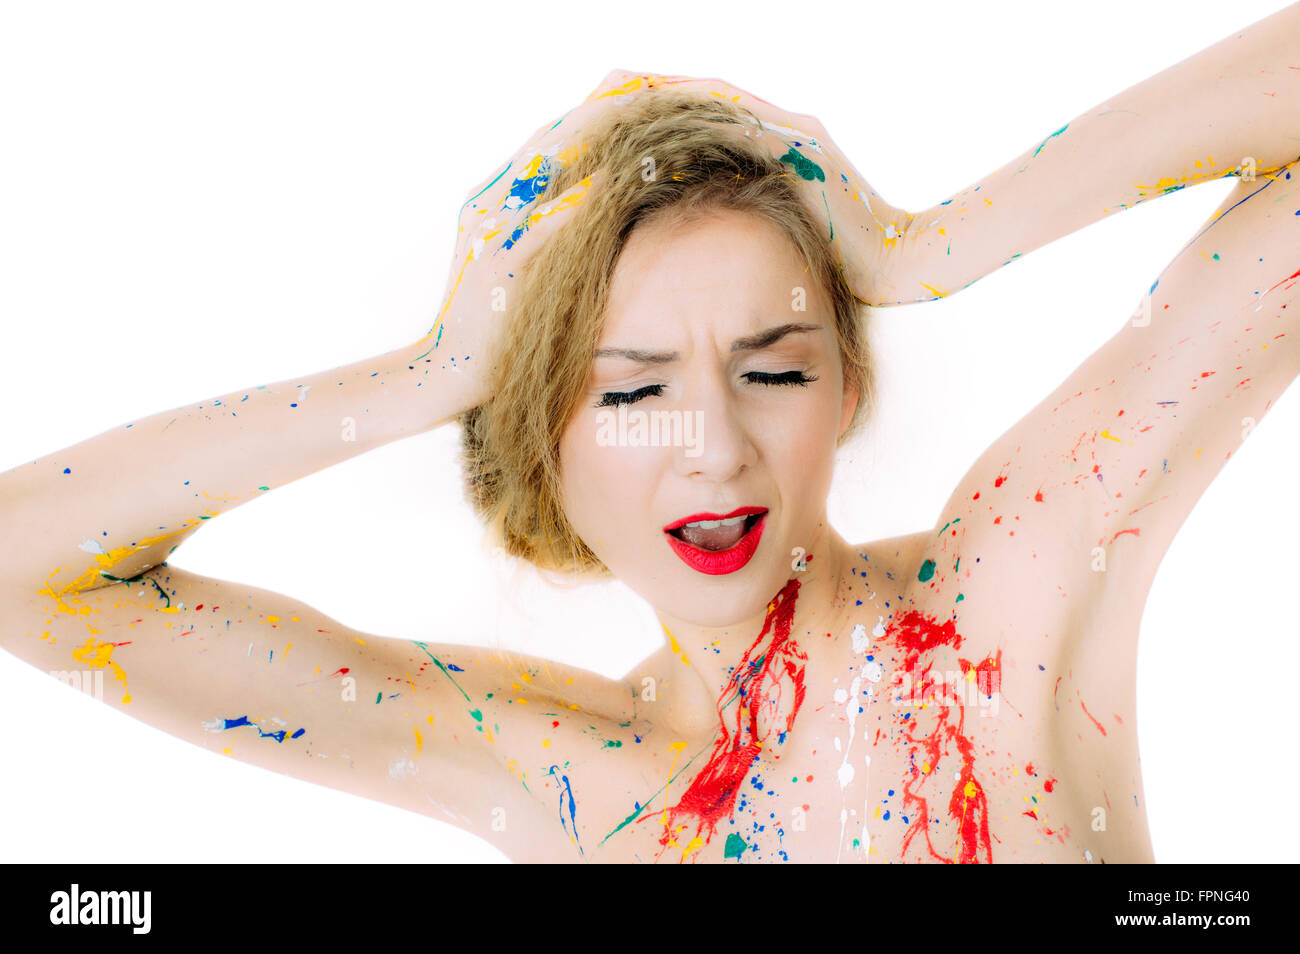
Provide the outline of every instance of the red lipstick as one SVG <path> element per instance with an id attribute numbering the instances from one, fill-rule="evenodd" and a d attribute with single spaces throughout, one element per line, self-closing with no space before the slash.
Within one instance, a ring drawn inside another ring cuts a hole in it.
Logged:
<path id="1" fill-rule="evenodd" d="M 699 572 L 711 575 L 723 575 L 735 572 L 745 566 L 753 556 L 759 544 L 765 524 L 767 509 L 762 507 L 742 507 L 725 514 L 707 512 L 690 515 L 670 523 L 663 528 L 667 541 L 675 553 L 689 566 Z M 674 533 L 686 524 L 706 520 L 724 520 L 738 516 L 755 518 L 746 522 L 746 531 L 735 544 L 723 550 L 709 550 L 693 545 Z"/>

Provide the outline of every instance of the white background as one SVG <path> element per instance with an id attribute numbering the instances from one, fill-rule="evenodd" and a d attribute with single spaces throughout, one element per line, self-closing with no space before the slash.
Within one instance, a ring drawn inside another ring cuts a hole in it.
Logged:
<path id="1" fill-rule="evenodd" d="M 657 4 L 13 3 L 0 8 L 0 471 L 141 417 L 228 391 L 346 364 L 414 341 L 428 330 L 441 299 L 461 200 L 538 128 L 579 103 L 612 67 L 722 77 L 792 111 L 814 113 L 888 201 L 917 212 L 966 187 L 1090 107 L 1280 8 L 1278 0 L 1123 2 L 726 3 L 701 0 L 686 13 Z M 1292 683 L 1300 660 L 1292 584 L 1300 388 L 1291 388 L 1233 457 L 1176 539 L 1154 583 L 1141 630 L 1138 727 L 1157 860 L 1294 860 L 1300 847 L 1288 804 L 1298 780 Z M 970 463 L 1122 325 L 1154 278 L 1232 187 L 1223 180 L 1147 203 L 1034 253 L 945 301 L 875 312 L 884 401 L 873 427 L 843 457 L 831 503 L 833 523 L 852 542 L 926 529 Z M 59 684 L 0 652 L 0 859 L 36 861 L 502 860 L 487 843 L 426 817 L 267 772 L 179 741 Z M 618 585 L 605 588 L 603 605 L 538 591 L 526 573 L 514 581 L 528 615 L 493 596 L 508 584 L 470 544 L 480 533 L 461 497 L 452 427 L 377 450 L 259 498 L 209 525 L 170 561 L 188 569 L 286 592 L 361 630 L 395 637 L 507 644 L 618 674 L 656 644 L 652 615 Z"/>

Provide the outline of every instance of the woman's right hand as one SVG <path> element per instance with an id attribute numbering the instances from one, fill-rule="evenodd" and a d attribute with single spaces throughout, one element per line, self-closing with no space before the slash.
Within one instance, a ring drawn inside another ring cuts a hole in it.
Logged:
<path id="1" fill-rule="evenodd" d="M 499 170 L 471 191 L 461 209 L 458 221 L 458 237 L 444 296 L 434 327 L 413 347 L 419 359 L 434 360 L 441 370 L 457 372 L 454 377 L 442 377 L 456 393 L 455 403 L 463 412 L 485 402 L 490 396 L 490 373 L 504 318 L 512 307 L 522 266 L 571 215 L 584 196 L 601 179 L 599 172 L 540 205 L 537 198 L 553 174 L 573 160 L 583 125 L 618 105 L 617 98 L 590 98 L 555 122 L 542 126 Z"/>

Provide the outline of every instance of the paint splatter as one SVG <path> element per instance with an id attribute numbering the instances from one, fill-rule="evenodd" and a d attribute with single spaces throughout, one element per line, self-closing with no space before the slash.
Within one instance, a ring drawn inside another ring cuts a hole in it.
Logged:
<path id="1" fill-rule="evenodd" d="M 792 165 L 796 173 L 803 179 L 807 181 L 818 181 L 825 182 L 825 174 L 821 167 L 798 152 L 792 145 L 786 154 L 780 157 L 781 162 Z"/>
<path id="2" fill-rule="evenodd" d="M 926 732 L 919 728 L 919 720 L 903 715 L 904 740 L 910 747 L 911 769 L 903 784 L 904 818 L 908 828 L 901 844 L 904 858 L 917 834 L 923 834 L 926 847 L 932 859 L 952 863 L 992 863 L 987 797 L 976 775 L 974 745 L 965 733 L 965 705 L 946 705 L 936 700 L 933 728 Z M 932 653 L 939 645 L 959 649 L 963 640 L 951 619 L 940 624 L 933 618 L 912 609 L 892 622 L 886 635 L 904 653 L 903 670 L 915 672 L 923 654 Z M 931 836 L 929 804 L 920 790 L 935 776 L 951 742 L 960 756 L 960 768 L 953 774 L 956 780 L 948 804 L 948 814 L 958 833 L 952 856 L 937 852 Z M 974 665 L 967 660 L 959 660 L 964 672 L 976 671 L 981 691 L 996 692 L 1000 682 L 1000 650 L 996 657 L 989 657 Z M 923 684 L 932 665 L 928 662 L 918 675 Z M 955 708 L 958 721 L 952 723 Z"/>
<path id="3" fill-rule="evenodd" d="M 797 579 L 790 579 L 769 605 L 763 629 L 732 674 L 716 705 L 720 726 L 709 759 L 676 804 L 665 809 L 661 846 L 677 845 L 682 832 L 693 824 L 695 833 L 683 848 L 684 856 L 709 843 L 719 823 L 733 814 L 739 790 L 775 725 L 769 724 L 764 732 L 759 725 L 759 712 L 767 707 L 779 715 L 786 701 L 783 735 L 791 730 L 805 697 L 804 671 L 808 656 L 789 636 L 800 584 Z M 786 691 L 792 692 L 792 699 L 785 700 Z"/>
<path id="4" fill-rule="evenodd" d="M 584 852 L 578 838 L 578 832 L 576 826 L 576 801 L 573 795 L 571 784 L 567 775 L 561 774 L 559 766 L 551 765 L 547 773 L 550 776 L 556 778 L 559 789 L 559 816 L 562 827 L 582 856 Z"/>
<path id="5" fill-rule="evenodd" d="M 252 727 L 257 729 L 260 738 L 270 738 L 282 744 L 286 738 L 296 739 L 305 734 L 305 728 L 300 728 L 290 734 L 284 729 L 269 731 L 264 731 L 258 723 L 250 720 L 246 715 L 234 718 L 225 718 L 203 723 L 208 730 L 214 732 L 219 732 L 242 727 Z M 275 722 L 280 720 L 271 720 Z"/>

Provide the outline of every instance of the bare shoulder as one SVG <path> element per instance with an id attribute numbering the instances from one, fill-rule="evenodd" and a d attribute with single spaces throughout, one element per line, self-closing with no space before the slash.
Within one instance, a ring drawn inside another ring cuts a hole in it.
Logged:
<path id="1" fill-rule="evenodd" d="M 902 572 L 903 568 L 911 565 L 913 557 L 923 549 L 932 532 L 928 529 L 921 529 L 913 532 L 852 545 L 852 549 L 867 561 L 884 571 L 897 575 Z"/>

